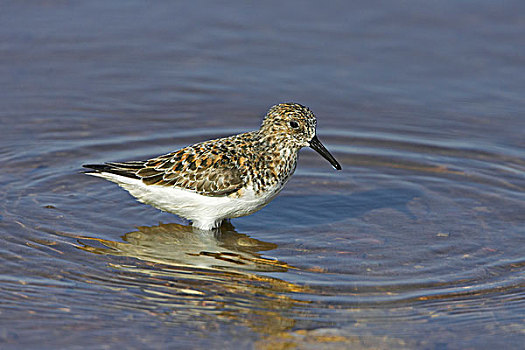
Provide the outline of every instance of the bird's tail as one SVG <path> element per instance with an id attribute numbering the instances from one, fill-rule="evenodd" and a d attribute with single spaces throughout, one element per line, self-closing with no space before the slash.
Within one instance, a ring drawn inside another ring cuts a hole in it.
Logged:
<path id="1" fill-rule="evenodd" d="M 91 169 L 91 171 L 87 171 L 88 174 L 93 172 L 100 173 L 110 173 L 119 175 L 131 178 L 140 179 L 137 173 L 140 169 L 144 167 L 145 161 L 131 161 L 129 162 L 109 162 L 102 164 L 86 164 L 82 166 L 86 168 Z"/>

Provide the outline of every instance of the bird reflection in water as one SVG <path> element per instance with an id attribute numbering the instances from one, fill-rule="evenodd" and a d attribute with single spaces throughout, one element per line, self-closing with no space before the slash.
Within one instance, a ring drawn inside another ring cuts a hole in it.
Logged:
<path id="1" fill-rule="evenodd" d="M 264 257 L 259 253 L 277 248 L 276 244 L 258 240 L 237 232 L 231 224 L 225 223 L 215 232 L 199 231 L 191 227 L 172 223 L 149 227 L 141 227 L 122 236 L 123 242 L 119 242 L 90 237 L 77 237 L 77 248 L 96 254 L 124 257 L 129 259 L 112 258 L 109 263 L 115 272 L 111 277 L 111 286 L 125 290 L 141 299 L 140 303 L 132 302 L 129 307 L 142 308 L 162 318 L 164 322 L 202 322 L 202 318 L 225 318 L 253 329 L 262 334 L 269 335 L 289 330 L 294 326 L 295 320 L 287 316 L 287 310 L 308 303 L 292 298 L 293 293 L 308 292 L 308 288 L 271 276 L 266 276 L 262 273 L 284 273 L 295 268 L 281 261 Z M 172 310 L 166 314 L 166 309 Z"/>
<path id="2" fill-rule="evenodd" d="M 258 252 L 272 250 L 278 248 L 276 244 L 258 240 L 237 232 L 230 223 L 226 223 L 214 232 L 200 230 L 179 224 L 171 223 L 151 227 L 145 226 L 137 227 L 137 231 L 129 232 L 122 236 L 124 242 L 120 242 L 88 237 L 83 237 L 79 242 L 84 244 L 78 248 L 98 254 L 105 254 L 131 257 L 149 262 L 181 267 L 196 267 L 201 269 L 226 270 L 239 272 L 244 271 L 286 272 L 291 266 L 283 262 L 263 257 Z M 102 243 L 102 247 L 91 246 L 87 241 Z"/>

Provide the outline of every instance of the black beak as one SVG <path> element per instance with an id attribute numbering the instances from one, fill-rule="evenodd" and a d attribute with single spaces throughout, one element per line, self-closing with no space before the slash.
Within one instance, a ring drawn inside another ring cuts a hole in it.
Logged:
<path id="1" fill-rule="evenodd" d="M 310 147 L 316 151 L 327 160 L 330 162 L 333 167 L 337 170 L 342 170 L 341 166 L 338 162 L 323 145 L 315 135 L 310 142 Z"/>

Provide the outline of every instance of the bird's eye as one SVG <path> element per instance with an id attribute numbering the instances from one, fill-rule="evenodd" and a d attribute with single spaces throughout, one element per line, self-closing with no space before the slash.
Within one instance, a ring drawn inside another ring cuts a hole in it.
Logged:
<path id="1" fill-rule="evenodd" d="M 294 121 L 290 121 L 289 125 L 293 128 L 294 128 L 294 129 L 299 127 L 299 124 L 298 123 Z"/>

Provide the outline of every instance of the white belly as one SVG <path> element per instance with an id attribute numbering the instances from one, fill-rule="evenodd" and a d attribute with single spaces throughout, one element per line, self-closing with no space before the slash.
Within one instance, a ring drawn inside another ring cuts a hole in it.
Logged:
<path id="1" fill-rule="evenodd" d="M 154 185 L 146 185 L 140 180 L 109 173 L 88 173 L 91 175 L 98 176 L 116 183 L 125 189 L 132 195 L 137 198 L 140 202 L 151 205 L 161 210 L 173 213 L 192 221 L 193 226 L 205 230 L 209 230 L 219 226 L 223 219 L 240 217 L 251 214 L 261 209 L 273 199 L 281 190 L 283 186 L 276 186 L 265 192 L 261 195 L 256 195 L 252 189 L 244 189 L 242 195 L 237 198 L 230 196 L 204 196 L 191 191 L 173 187 L 169 187 Z"/>

